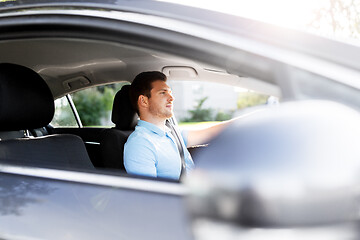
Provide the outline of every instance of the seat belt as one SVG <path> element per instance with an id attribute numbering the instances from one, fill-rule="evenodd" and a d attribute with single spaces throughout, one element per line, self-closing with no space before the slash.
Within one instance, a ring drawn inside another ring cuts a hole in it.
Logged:
<path id="1" fill-rule="evenodd" d="M 173 119 L 167 119 L 165 125 L 171 130 L 171 134 L 173 135 L 179 152 L 181 159 L 181 170 L 180 177 L 185 173 L 186 169 L 186 165 L 184 157 L 184 151 L 183 147 L 181 143 L 180 134 L 175 127 L 174 123 L 171 120 Z"/>

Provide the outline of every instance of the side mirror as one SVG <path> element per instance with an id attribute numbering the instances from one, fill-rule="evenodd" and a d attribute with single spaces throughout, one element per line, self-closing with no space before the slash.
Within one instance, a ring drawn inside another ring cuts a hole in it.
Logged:
<path id="1" fill-rule="evenodd" d="M 305 101 L 284 103 L 277 106 L 265 108 L 236 121 L 211 142 L 208 148 L 197 155 L 196 169 L 184 180 L 191 192 L 188 201 L 195 221 L 199 219 L 209 219 L 243 227 L 280 229 L 279 228 L 317 227 L 333 224 L 352 224 L 359 219 L 360 151 L 360 115 L 357 111 L 336 103 L 325 101 Z"/>

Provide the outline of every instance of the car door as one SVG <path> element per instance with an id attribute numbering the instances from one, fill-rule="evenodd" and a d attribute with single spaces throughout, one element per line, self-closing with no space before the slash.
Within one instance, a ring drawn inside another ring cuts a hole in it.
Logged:
<path id="1" fill-rule="evenodd" d="M 86 173 L 49 169 L 42 169 L 8 166 L 2 165 L 0 179 L 0 238 L 7 239 L 95 239 L 192 239 L 188 212 L 184 210 L 185 189 L 177 183 L 166 182 L 95 173 Z"/>

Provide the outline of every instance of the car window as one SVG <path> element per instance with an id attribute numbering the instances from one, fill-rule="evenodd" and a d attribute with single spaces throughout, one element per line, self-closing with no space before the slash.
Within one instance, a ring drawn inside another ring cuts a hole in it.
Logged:
<path id="1" fill-rule="evenodd" d="M 171 87 L 175 98 L 174 105 L 174 113 L 180 125 L 186 128 L 195 128 L 221 121 L 225 121 L 240 115 L 243 110 L 249 107 L 268 104 L 276 104 L 278 100 L 277 98 L 269 95 L 256 92 L 247 89 L 229 85 L 212 82 L 188 81 L 182 81 L 174 80 L 168 82 Z"/>
<path id="2" fill-rule="evenodd" d="M 55 101 L 55 113 L 53 118 L 50 124 L 54 127 L 78 127 L 75 117 L 69 103 L 67 98 L 65 96 L 56 100 Z"/>
<path id="3" fill-rule="evenodd" d="M 81 122 L 84 127 L 111 127 L 114 125 L 111 121 L 111 115 L 113 102 L 115 95 L 122 87 L 122 86 L 130 84 L 129 82 L 120 82 L 120 83 L 104 85 L 86 89 L 70 94 L 70 96 L 73 102 Z M 65 96 L 55 101 L 55 112 L 53 120 L 50 124 L 54 127 L 79 127 L 68 100 Z"/>
<path id="4" fill-rule="evenodd" d="M 111 117 L 113 102 L 115 95 L 124 85 L 128 85 L 128 82 L 121 82 L 119 83 L 99 86 L 79 91 L 71 94 L 72 99 L 76 108 L 82 123 L 83 127 L 111 127 L 115 125 L 111 121 Z"/>

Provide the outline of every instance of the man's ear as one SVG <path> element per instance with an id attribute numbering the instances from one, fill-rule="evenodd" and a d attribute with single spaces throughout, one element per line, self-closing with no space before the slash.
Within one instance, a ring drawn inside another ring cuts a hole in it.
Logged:
<path id="1" fill-rule="evenodd" d="M 147 107 L 148 105 L 148 97 L 144 95 L 140 95 L 138 99 L 138 103 L 139 107 Z"/>

